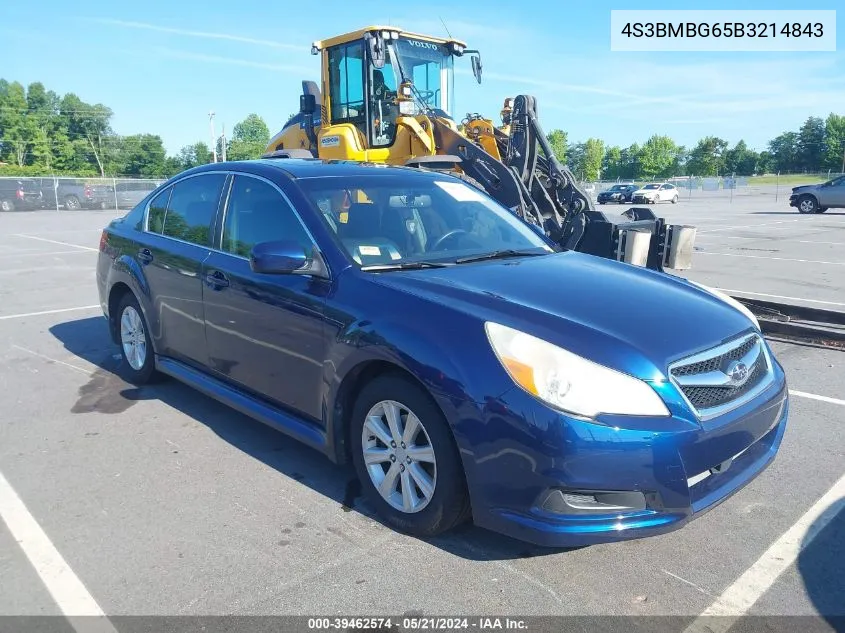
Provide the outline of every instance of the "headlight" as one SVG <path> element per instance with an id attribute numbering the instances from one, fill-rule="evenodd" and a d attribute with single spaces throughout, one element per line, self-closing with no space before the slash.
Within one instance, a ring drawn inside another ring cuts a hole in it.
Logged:
<path id="1" fill-rule="evenodd" d="M 669 412 L 661 399 L 651 386 L 644 381 L 593 362 L 531 335 L 493 322 L 486 322 L 485 327 L 488 339 L 498 359 L 515 383 L 529 393 L 555 408 L 581 417 L 594 418 L 601 413 L 610 414 L 650 416 L 668 416 Z"/>

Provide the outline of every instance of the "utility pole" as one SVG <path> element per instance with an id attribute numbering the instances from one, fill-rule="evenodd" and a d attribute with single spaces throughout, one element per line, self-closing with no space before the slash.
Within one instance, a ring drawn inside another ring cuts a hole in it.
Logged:
<path id="1" fill-rule="evenodd" d="M 222 127 L 221 139 L 222 161 L 225 162 L 227 161 L 227 144 L 225 132 L 225 124 L 223 124 Z"/>
<path id="2" fill-rule="evenodd" d="M 210 111 L 209 116 L 210 128 L 213 162 L 216 163 L 218 162 L 216 135 L 215 135 L 213 119 L 215 115 L 214 111 Z"/>
<path id="3" fill-rule="evenodd" d="M 842 164 L 841 173 L 845 174 L 845 140 L 843 140 L 843 159 Z"/>

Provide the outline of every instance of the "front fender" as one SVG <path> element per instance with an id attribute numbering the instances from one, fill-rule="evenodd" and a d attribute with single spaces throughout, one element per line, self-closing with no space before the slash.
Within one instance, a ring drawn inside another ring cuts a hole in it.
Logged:
<path id="1" fill-rule="evenodd" d="M 465 360 L 482 344 L 489 347 L 483 327 L 471 318 L 453 313 L 434 337 L 428 319 L 401 321 L 393 318 L 376 322 L 366 320 L 353 322 L 339 331 L 329 350 L 324 372 L 324 410 L 331 413 L 327 417 L 327 438 L 330 456 L 337 461 L 344 462 L 347 412 L 342 407 L 344 401 L 353 402 L 356 394 L 345 393 L 351 383 L 356 383 L 362 369 L 374 362 L 389 363 L 413 377 L 432 397 L 443 413 L 452 430 L 468 481 L 473 481 L 474 461 L 468 458 L 469 446 L 464 446 L 466 435 L 461 430 L 483 421 L 484 402 L 490 399 L 474 390 L 473 383 L 483 383 L 467 373 L 475 364 Z M 479 360 L 478 374 L 483 373 L 484 357 L 478 353 Z"/>

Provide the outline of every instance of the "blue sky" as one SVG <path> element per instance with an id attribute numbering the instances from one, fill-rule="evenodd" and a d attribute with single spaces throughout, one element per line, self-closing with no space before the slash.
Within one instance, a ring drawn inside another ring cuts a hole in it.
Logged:
<path id="1" fill-rule="evenodd" d="M 534 94 L 544 129 L 566 129 L 572 142 L 595 136 L 622 146 L 646 140 L 653 133 L 668 134 L 684 145 L 693 145 L 702 136 L 713 133 L 733 142 L 741 139 L 762 150 L 768 140 L 786 129 L 796 129 L 809 115 L 845 114 L 845 36 L 838 33 L 837 53 L 639 53 L 610 51 L 610 9 L 684 9 L 684 2 L 560 2 L 524 3 L 498 0 L 426 1 L 418 15 L 410 3 L 325 0 L 319 3 L 280 1 L 149 0 L 129 3 L 43 0 L 36 6 L 10 0 L 0 5 L 0 32 L 5 52 L 0 60 L 0 77 L 25 83 L 38 80 L 59 93 L 72 91 L 88 102 L 101 102 L 114 109 L 113 127 L 120 134 L 149 132 L 161 135 L 170 153 L 191 142 L 209 139 L 207 112 L 214 109 L 217 132 L 224 123 L 228 130 L 252 111 L 260 114 L 274 133 L 297 107 L 301 78 L 319 79 L 318 58 L 310 55 L 310 42 L 375 23 L 389 23 L 413 31 L 446 35 L 440 17 L 453 35 L 483 52 L 485 82 L 479 87 L 468 73 L 468 59 L 458 63 L 466 68 L 457 78 L 457 114 L 483 112 L 497 121 L 503 98 L 520 94 Z M 809 7 L 793 1 L 711 2 L 696 9 L 842 9 L 841 0 L 816 1 Z M 841 10 L 838 31 L 845 31 Z"/>

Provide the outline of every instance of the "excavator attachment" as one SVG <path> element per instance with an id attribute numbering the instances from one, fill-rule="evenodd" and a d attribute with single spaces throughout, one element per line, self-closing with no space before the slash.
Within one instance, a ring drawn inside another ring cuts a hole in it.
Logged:
<path id="1" fill-rule="evenodd" d="M 466 136 L 439 118 L 432 118 L 438 156 L 410 160 L 409 164 L 428 168 L 431 159 L 439 159 L 442 165 L 450 162 L 490 195 L 528 221 L 542 227 L 548 236 L 565 249 L 579 251 L 661 271 L 667 268 L 683 270 L 691 267 L 696 227 L 668 224 L 646 207 L 632 207 L 623 215 L 613 218 L 596 209 L 591 197 L 580 187 L 571 171 L 556 158 L 538 121 L 535 98 L 527 95 L 516 96 L 505 123 L 510 133 L 489 126 L 472 124 L 482 119 L 477 115 L 468 115 L 464 122 Z M 495 147 L 498 158 L 484 148 Z"/>

